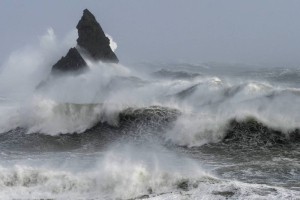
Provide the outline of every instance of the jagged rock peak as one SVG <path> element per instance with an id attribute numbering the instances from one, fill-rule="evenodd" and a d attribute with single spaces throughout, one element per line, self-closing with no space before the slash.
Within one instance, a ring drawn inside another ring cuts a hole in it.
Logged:
<path id="1" fill-rule="evenodd" d="M 83 15 L 78 23 L 76 27 L 78 30 L 78 35 L 77 44 L 82 48 L 87 51 L 90 56 L 96 60 L 100 60 L 104 62 L 116 63 L 120 62 L 119 61 L 117 57 L 110 47 L 110 42 L 109 38 L 106 37 L 105 34 L 100 25 L 97 21 L 94 15 L 87 9 L 83 10 Z"/>
<path id="2" fill-rule="evenodd" d="M 76 48 L 70 48 L 66 56 L 61 58 L 57 63 L 53 65 L 52 70 L 52 71 L 56 72 L 54 71 L 72 72 L 82 70 L 88 67 L 86 63 Z"/>

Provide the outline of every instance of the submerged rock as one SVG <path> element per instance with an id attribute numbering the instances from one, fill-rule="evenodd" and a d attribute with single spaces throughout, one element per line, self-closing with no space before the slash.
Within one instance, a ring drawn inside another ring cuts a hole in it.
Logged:
<path id="1" fill-rule="evenodd" d="M 185 191 L 188 191 L 189 187 L 189 181 L 187 180 L 182 180 L 177 184 L 177 188 Z"/>
<path id="2" fill-rule="evenodd" d="M 87 67 L 87 65 L 86 63 L 76 48 L 70 48 L 66 56 L 61 58 L 57 63 L 53 65 L 52 70 L 53 72 L 58 71 L 65 71 L 63 72 L 72 71 L 78 71 L 83 69 Z"/>
<path id="3" fill-rule="evenodd" d="M 78 30 L 78 35 L 77 44 L 84 49 L 90 54 L 90 56 L 96 60 L 100 60 L 104 62 L 118 63 L 119 61 L 117 57 L 110 47 L 110 41 L 108 37 L 106 37 L 104 32 L 94 16 L 89 10 L 85 9 L 83 12 L 83 15 L 76 27 Z"/>

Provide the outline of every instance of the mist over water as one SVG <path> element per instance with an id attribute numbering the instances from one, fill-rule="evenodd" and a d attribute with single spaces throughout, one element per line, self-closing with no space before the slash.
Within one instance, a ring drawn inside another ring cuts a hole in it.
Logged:
<path id="1" fill-rule="evenodd" d="M 191 63 L 140 63 L 133 66 L 95 62 L 84 57 L 90 69 L 80 74 L 51 75 L 51 66 L 65 53 L 76 37 L 73 31 L 61 40 L 56 37 L 53 30 L 49 29 L 37 44 L 14 52 L 2 66 L 0 74 L 0 167 L 0 199 L 18 198 L 93 199 L 131 199 L 138 198 L 165 199 L 224 199 L 228 198 L 241 199 L 296 199 L 300 194 L 299 176 L 300 172 L 299 159 L 300 90 L 297 83 L 300 72 L 295 69 L 257 67 L 245 65 L 235 66 L 228 64 L 205 63 L 196 65 Z M 279 173 L 276 177 L 271 176 L 274 171 Z M 118 44 L 112 43 L 115 50 Z M 289 162 L 289 167 L 283 164 Z M 268 162 L 267 167 L 263 162 Z"/>

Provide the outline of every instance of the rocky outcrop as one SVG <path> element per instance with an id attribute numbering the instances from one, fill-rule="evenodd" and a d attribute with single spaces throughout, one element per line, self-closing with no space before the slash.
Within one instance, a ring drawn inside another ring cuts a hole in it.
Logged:
<path id="1" fill-rule="evenodd" d="M 77 71 L 85 69 L 87 66 L 86 62 L 84 60 L 76 48 L 71 48 L 68 52 L 66 56 L 61 58 L 57 63 L 53 65 L 52 70 L 53 72 L 57 72 L 61 71 L 65 72 L 69 71 Z"/>
<path id="2" fill-rule="evenodd" d="M 110 40 L 106 37 L 104 32 L 94 16 L 89 10 L 85 9 L 81 18 L 76 27 L 78 30 L 78 36 L 77 43 L 80 48 L 81 49 L 92 58 L 98 61 L 99 60 L 103 62 L 112 63 L 118 63 L 119 61 L 117 57 L 110 47 Z M 57 63 L 52 66 L 52 72 L 67 72 L 78 71 L 87 68 L 87 64 L 78 51 L 75 47 L 69 50 L 66 56 L 61 58 Z"/>
<path id="3" fill-rule="evenodd" d="M 77 44 L 88 52 L 90 56 L 96 60 L 100 60 L 104 62 L 118 63 L 118 59 L 114 52 L 111 50 L 110 45 L 110 41 L 108 37 L 106 37 L 100 25 L 96 20 L 94 16 L 89 10 L 85 9 L 83 12 L 83 15 L 76 27 L 78 30 L 78 35 Z"/>

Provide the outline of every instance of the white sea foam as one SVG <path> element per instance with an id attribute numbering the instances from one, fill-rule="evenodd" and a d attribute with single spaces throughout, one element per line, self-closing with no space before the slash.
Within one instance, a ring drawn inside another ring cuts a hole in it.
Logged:
<path id="1" fill-rule="evenodd" d="M 147 195 L 152 199 L 225 199 L 229 197 L 237 199 L 273 199 L 296 198 L 299 192 L 276 187 L 271 187 L 264 185 L 243 183 L 236 181 L 222 180 L 211 174 L 200 165 L 198 161 L 178 155 L 154 144 L 150 146 L 151 145 L 116 144 L 106 151 L 101 153 L 83 154 L 72 154 L 72 159 L 68 158 L 68 153 L 60 157 L 45 155 L 47 158 L 42 155 L 28 158 L 25 156 L 14 165 L 11 163 L 9 168 L 7 165 L 0 167 L 0 199 L 32 199 L 48 198 L 63 199 L 75 199 L 79 198 L 88 199 L 126 199 L 135 198 Z"/>
<path id="2" fill-rule="evenodd" d="M 31 132 L 40 132 L 53 135 L 60 133 L 81 132 L 93 126 L 100 121 L 106 121 L 112 124 L 117 124 L 117 116 L 119 112 L 128 107 L 145 107 L 153 105 L 159 105 L 178 109 L 182 114 L 175 123 L 174 127 L 166 133 L 166 139 L 180 145 L 197 146 L 210 142 L 219 141 L 224 135 L 224 128 L 230 119 L 243 119 L 249 116 L 254 117 L 268 126 L 288 133 L 289 131 L 299 127 L 299 108 L 300 98 L 298 89 L 281 86 L 274 87 L 272 84 L 262 81 L 227 79 L 215 76 L 205 75 L 190 79 L 160 79 L 152 78 L 141 70 L 137 71 L 120 64 L 107 64 L 86 59 L 89 69 L 80 75 L 50 76 L 51 67 L 61 55 L 64 55 L 71 40 L 74 36 L 74 31 L 61 41 L 56 38 L 53 30 L 49 29 L 46 35 L 41 37 L 39 45 L 29 47 L 12 54 L 4 65 L 0 77 L 0 90 L 2 99 L 0 103 L 0 131 L 4 132 L 17 127 L 25 127 Z"/>
<path id="3" fill-rule="evenodd" d="M 83 155 L 79 155 L 71 160 L 77 162 L 76 166 L 68 163 L 68 159 L 62 162 L 55 162 L 55 157 L 45 159 L 41 156 L 22 161 L 18 164 L 8 168 L 3 166 L 0 169 L 0 199 L 23 198 L 50 198 L 67 199 L 82 198 L 111 199 L 120 198 L 124 199 L 137 197 L 141 195 L 150 194 L 158 194 L 166 192 L 170 192 L 178 189 L 178 184 L 182 181 L 188 179 L 192 182 L 202 177 L 209 177 L 209 175 L 201 168 L 197 162 L 187 158 L 180 158 L 174 154 L 159 147 L 150 147 L 130 145 L 119 145 L 110 147 L 111 149 L 101 154 Z M 82 160 L 81 156 L 91 157 L 91 160 Z M 40 164 L 33 164 L 36 159 Z M 89 165 L 87 170 L 85 166 Z M 60 163 L 55 165 L 52 163 Z"/>
<path id="4" fill-rule="evenodd" d="M 99 122 L 106 122 L 113 126 L 118 126 L 119 113 L 128 108 L 141 108 L 155 105 L 177 109 L 180 114 L 163 133 L 155 134 L 176 145 L 192 147 L 222 140 L 225 135 L 226 126 L 231 119 L 243 120 L 251 116 L 269 127 L 282 131 L 287 134 L 300 126 L 300 92 L 298 88 L 293 88 L 260 80 L 255 80 L 250 77 L 240 80 L 235 77 L 206 74 L 211 68 L 197 68 L 193 65 L 183 70 L 185 77 L 181 78 L 179 72 L 171 78 L 159 78 L 149 75 L 149 69 L 98 62 L 93 61 L 83 55 L 90 69 L 81 74 L 57 76 L 51 75 L 51 66 L 71 47 L 76 45 L 76 31 L 72 31 L 62 39 L 56 37 L 54 30 L 50 28 L 44 36 L 40 37 L 39 43 L 13 52 L 1 68 L 0 77 L 0 134 L 19 127 L 25 128 L 30 133 L 40 133 L 52 135 L 77 132 L 82 133 Z M 0 199 L 126 199 L 142 197 L 153 199 L 294 199 L 300 196 L 299 191 L 265 185 L 244 183 L 219 178 L 197 160 L 190 158 L 190 154 L 165 149 L 155 140 L 131 143 L 126 140 L 121 142 L 117 141 L 107 149 L 96 152 L 85 146 L 70 152 L 30 152 L 15 152 L 0 147 Z M 13 138 L 5 145 L 17 144 L 22 138 Z M 198 75 L 188 79 L 189 69 L 194 69 Z M 114 52 L 117 47 L 111 36 L 107 35 L 110 40 L 111 47 Z M 141 133 L 146 132 L 145 127 L 138 128 Z M 54 137 L 60 142 L 62 137 Z M 279 74 L 284 77 L 290 73 Z M 47 137 L 40 139 L 47 142 Z M 292 176 L 298 172 L 291 171 Z"/>
<path id="5" fill-rule="evenodd" d="M 110 41 L 110 48 L 111 48 L 113 52 L 115 52 L 117 48 L 118 47 L 116 42 L 113 40 L 112 36 L 111 36 L 107 34 L 106 33 L 106 37 L 108 37 Z"/>

